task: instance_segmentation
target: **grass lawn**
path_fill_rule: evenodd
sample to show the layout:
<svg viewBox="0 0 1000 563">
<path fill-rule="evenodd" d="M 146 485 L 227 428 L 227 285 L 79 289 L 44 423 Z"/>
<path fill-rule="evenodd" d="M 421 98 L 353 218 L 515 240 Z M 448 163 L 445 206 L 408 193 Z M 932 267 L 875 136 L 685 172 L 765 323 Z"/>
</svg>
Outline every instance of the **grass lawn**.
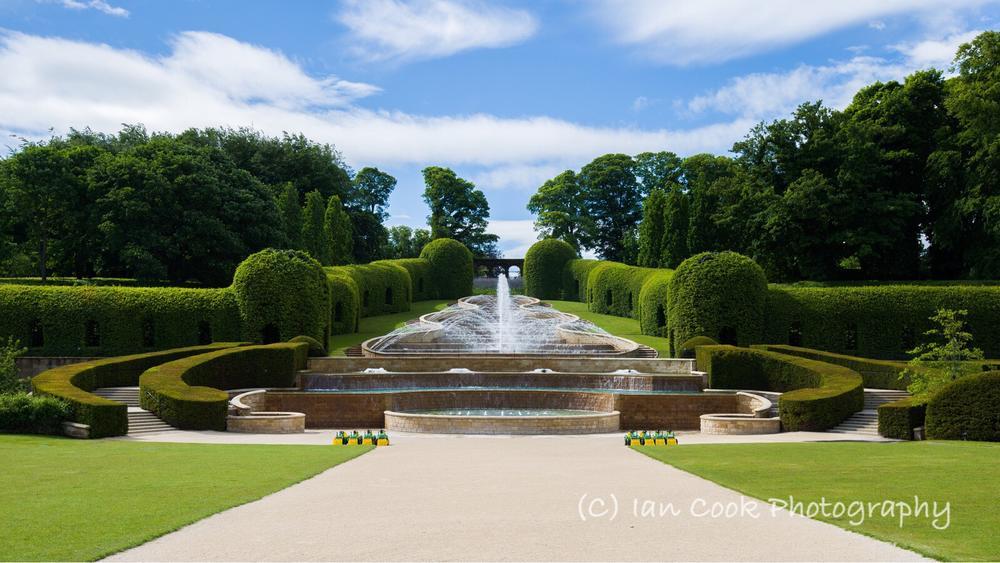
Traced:
<svg viewBox="0 0 1000 563">
<path fill-rule="evenodd" d="M 410 310 L 405 312 L 368 317 L 360 319 L 358 332 L 350 334 L 341 334 L 331 335 L 328 345 L 328 353 L 332 356 L 343 355 L 345 349 L 359 345 L 367 339 L 382 335 L 402 326 L 408 320 L 413 319 L 425 314 L 444 309 L 452 300 L 426 300 L 412 303 Z"/>
<path fill-rule="evenodd" d="M 645 335 L 641 333 L 639 320 L 589 312 L 586 303 L 571 301 L 545 300 L 558 310 L 576 315 L 593 323 L 611 334 L 632 340 L 638 343 L 646 345 L 657 350 L 661 357 L 669 357 L 668 342 L 667 338 Z"/>
<path fill-rule="evenodd" d="M 810 502 L 819 500 L 851 502 L 904 501 L 913 507 L 915 495 L 924 500 L 939 503 L 950 502 L 950 528 L 935 530 L 926 518 L 910 518 L 900 528 L 898 517 L 883 517 L 877 514 L 857 526 L 850 524 L 851 518 L 816 518 L 844 528 L 884 540 L 938 559 L 951 560 L 1000 560 L 1000 470 L 1000 444 L 944 441 L 892 443 L 817 443 L 696 445 L 662 448 L 636 448 L 644 454 L 750 496 L 766 500 L 770 498 Z"/>
<path fill-rule="evenodd" d="M 3 485 L 0 489 L 0 505 L 5 513 L 0 531 L 0 560 L 93 560 L 140 544 L 225 509 L 258 499 L 291 485 L 366 452 L 372 447 L 337 448 L 316 446 L 175 444 L 0 435 L 0 457 L 3 461 Z"/>
</svg>

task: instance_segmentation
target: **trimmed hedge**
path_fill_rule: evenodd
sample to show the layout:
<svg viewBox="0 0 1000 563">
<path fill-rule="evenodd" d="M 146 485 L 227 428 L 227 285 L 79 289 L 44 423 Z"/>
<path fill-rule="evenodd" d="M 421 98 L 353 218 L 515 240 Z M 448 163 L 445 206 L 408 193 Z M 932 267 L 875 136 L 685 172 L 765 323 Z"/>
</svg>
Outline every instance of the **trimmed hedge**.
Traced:
<svg viewBox="0 0 1000 563">
<path fill-rule="evenodd" d="M 419 258 L 385 260 L 374 263 L 387 263 L 397 265 L 406 269 L 409 275 L 411 287 L 409 299 L 407 299 L 411 302 L 433 299 L 432 274 L 431 264 L 428 260 Z"/>
<path fill-rule="evenodd" d="M 955 439 L 981 441 L 1000 441 L 1000 371 L 993 371 L 964 377 L 950 383 L 933 395 L 928 403 L 926 413 L 926 434 L 929 439 Z"/>
<path fill-rule="evenodd" d="M 878 429 L 879 434 L 885 437 L 904 440 L 913 440 L 913 430 L 920 426 L 924 426 L 927 406 L 926 400 L 913 397 L 909 397 L 898 401 L 882 404 L 877 407 Z"/>
<path fill-rule="evenodd" d="M 66 403 L 54 397 L 46 396 L 33 396 L 26 393 L 16 393 L 12 394 L 0 394 L 0 431 L 14 433 L 45 434 L 62 434 L 62 422 L 68 419 L 70 414 L 70 408 Z"/>
<path fill-rule="evenodd" d="M 278 250 L 269 248 L 251 255 L 239 265 L 235 273 L 232 286 L 239 309 L 243 337 L 249 341 L 269 343 L 281 341 L 296 335 L 306 335 L 321 341 L 327 341 L 329 332 L 329 286 L 322 266 L 305 252 L 292 250 Z"/>
<path fill-rule="evenodd" d="M 639 293 L 639 315 L 640 327 L 643 334 L 665 337 L 667 333 L 667 301 L 670 282 L 674 274 L 673 270 L 659 269 L 646 278 Z"/>
<path fill-rule="evenodd" d="M 15 338 L 28 348 L 28 356 L 109 356 L 196 345 L 225 340 L 238 340 L 240 336 L 240 317 L 234 293 L 228 289 L 145 288 L 87 286 L 81 287 L 0 285 L 0 339 Z"/>
<path fill-rule="evenodd" d="M 410 294 L 410 277 L 406 269 L 399 265 L 388 262 L 375 262 L 367 265 L 352 265 L 327 268 L 327 272 L 340 270 L 348 274 L 355 282 L 358 289 L 360 302 L 359 307 L 360 317 L 364 317 L 401 312 L 409 310 L 410 302 L 408 298 Z"/>
<path fill-rule="evenodd" d="M 69 405 L 69 420 L 90 426 L 90 438 L 96 438 L 110 436 L 125 435 L 128 429 L 127 408 L 125 404 L 93 395 L 90 391 L 102 387 L 134 386 L 138 384 L 141 374 L 151 367 L 174 360 L 208 352 L 236 347 L 239 343 L 217 343 L 212 345 L 189 347 L 92 361 L 62 366 L 45 371 L 32 378 L 31 382 L 34 393 L 41 396 L 51 396 L 64 401 Z"/>
<path fill-rule="evenodd" d="M 698 346 L 715 346 L 720 344 L 710 337 L 704 336 L 696 336 L 687 340 L 681 344 L 677 351 L 679 356 L 683 358 L 694 358 L 696 357 L 695 353 Z"/>
<path fill-rule="evenodd" d="M 357 283 L 352 275 L 348 271 L 337 268 L 325 268 L 330 295 L 330 309 L 329 316 L 330 320 L 331 334 L 353 333 L 357 330 L 360 313 L 360 294 Z"/>
<path fill-rule="evenodd" d="M 856 371 L 862 375 L 864 386 L 868 388 L 906 390 L 909 383 L 909 378 L 901 380 L 899 376 L 908 366 L 906 362 L 870 359 L 787 345 L 756 345 L 752 347 L 771 351 L 840 365 Z"/>
<path fill-rule="evenodd" d="M 624 317 L 639 318 L 639 299 L 643 283 L 651 276 L 656 273 L 656 269 L 631 266 L 615 262 L 604 262 L 591 270 L 588 280 L 589 299 L 588 306 L 590 311 Z"/>
<path fill-rule="evenodd" d="M 843 366 L 757 349 L 720 345 L 716 346 L 699 346 L 696 350 L 698 368 L 709 375 L 710 387 L 765 390 L 782 392 L 779 402 L 779 415 L 785 431 L 820 431 L 832 428 L 862 408 L 864 403 L 862 377 L 856 372 Z"/>
<path fill-rule="evenodd" d="M 431 272 L 431 287 L 427 293 L 438 299 L 455 299 L 473 294 L 473 281 L 474 273 L 472 252 L 460 242 L 450 238 L 440 238 L 430 241 L 421 251 L 420 258 L 427 260 L 430 264 Z"/>
<path fill-rule="evenodd" d="M 923 332 L 935 327 L 929 319 L 940 308 L 967 310 L 966 326 L 975 338 L 973 345 L 982 349 L 987 357 L 1000 357 L 1000 287 L 980 285 L 880 285 L 857 287 L 797 287 L 772 285 L 768 290 L 765 341 L 777 343 L 789 342 L 790 332 L 799 334 L 799 346 L 879 359 L 905 359 L 908 350 L 923 340 Z"/>
<path fill-rule="evenodd" d="M 308 357 L 325 357 L 327 354 L 325 346 L 311 337 L 302 335 L 291 338 L 288 342 L 293 343 L 304 343 L 308 345 Z"/>
<path fill-rule="evenodd" d="M 568 262 L 577 258 L 577 252 L 570 244 L 558 239 L 549 238 L 534 243 L 525 254 L 524 263 L 524 287 L 526 295 L 542 299 L 563 299 L 563 282 L 564 270 Z"/>
<path fill-rule="evenodd" d="M 290 387 L 294 385 L 296 372 L 307 365 L 308 344 L 299 342 L 240 347 L 206 353 L 154 366 L 142 374 L 139 381 L 141 406 L 174 427 L 190 430 L 226 430 L 229 395 L 221 389 L 236 389 L 256 387 Z"/>
<path fill-rule="evenodd" d="M 563 294 L 565 299 L 589 303 L 589 295 L 590 293 L 588 283 L 590 272 L 595 268 L 608 262 L 604 261 L 589 259 L 575 259 L 569 261 L 565 267 L 563 281 Z"/>
<path fill-rule="evenodd" d="M 766 277 L 760 266 L 748 257 L 729 251 L 716 253 L 708 252 L 689 257 L 675 271 L 669 287 L 667 312 L 668 334 L 674 349 L 693 336 L 707 335 L 725 344 L 745 345 L 760 342 L 763 335 L 767 289 Z"/>
</svg>

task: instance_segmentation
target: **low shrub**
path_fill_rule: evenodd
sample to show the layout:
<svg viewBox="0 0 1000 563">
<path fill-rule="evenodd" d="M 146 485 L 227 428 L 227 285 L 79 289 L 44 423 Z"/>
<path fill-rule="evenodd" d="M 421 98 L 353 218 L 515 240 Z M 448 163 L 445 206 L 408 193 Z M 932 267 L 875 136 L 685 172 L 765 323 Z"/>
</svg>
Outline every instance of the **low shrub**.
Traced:
<svg viewBox="0 0 1000 563">
<path fill-rule="evenodd" d="M 30 380 L 20 377 L 16 363 L 17 358 L 26 353 L 26 348 L 21 347 L 20 342 L 9 337 L 6 342 L 0 342 L 0 394 L 7 394 L 21 392 L 27 392 L 30 388 Z"/>
<path fill-rule="evenodd" d="M 696 356 L 695 351 L 698 346 L 714 346 L 720 344 L 711 338 L 706 336 L 696 336 L 687 340 L 681 344 L 678 350 L 678 355 L 682 358 L 695 358 Z"/>
<path fill-rule="evenodd" d="M 665 337 L 667 333 L 667 300 L 670 282 L 673 276 L 673 270 L 659 269 L 645 279 L 639 293 L 639 320 L 642 334 Z"/>
<path fill-rule="evenodd" d="M 668 334 L 674 348 L 693 336 L 707 335 L 725 344 L 744 345 L 760 342 L 763 335 L 767 289 L 767 282 L 763 271 L 758 264 L 748 257 L 732 252 L 706 252 L 687 258 L 675 271 L 669 287 L 667 312 Z"/>
<path fill-rule="evenodd" d="M 964 377 L 949 384 L 933 395 L 928 403 L 926 411 L 926 434 L 929 439 L 955 439 L 981 441 L 1000 441 L 1000 372 L 994 371 Z"/>
<path fill-rule="evenodd" d="M 473 279 L 474 275 L 473 258 L 471 251 L 460 242 L 450 238 L 440 238 L 430 241 L 421 251 L 420 258 L 427 260 L 430 264 L 431 282 L 432 287 L 428 289 L 428 294 L 434 298 L 443 299 L 455 299 L 473 294 Z"/>
<path fill-rule="evenodd" d="M 235 295 L 228 289 L 142 288 L 85 286 L 77 287 L 0 285 L 0 339 L 11 337 L 19 340 L 30 356 L 110 356 L 197 345 L 240 338 L 240 317 Z"/>
<path fill-rule="evenodd" d="M 558 239 L 549 238 L 534 243 L 525 254 L 524 265 L 524 289 L 526 295 L 542 299 L 563 299 L 563 284 L 564 270 L 568 262 L 577 258 L 577 252 L 570 244 Z"/>
<path fill-rule="evenodd" d="M 182 348 L 92 361 L 62 366 L 45 371 L 32 378 L 31 382 L 35 395 L 55 397 L 65 402 L 69 409 L 68 419 L 83 424 L 90 425 L 90 438 L 123 435 L 128 432 L 127 408 L 125 404 L 110 400 L 90 393 L 94 389 L 106 387 L 137 386 L 142 373 L 154 366 L 177 359 L 212 351 L 231 348 L 239 343 L 217 343 L 211 345 Z"/>
<path fill-rule="evenodd" d="M 884 437 L 905 440 L 913 440 L 913 429 L 925 425 L 925 421 L 927 402 L 923 399 L 911 397 L 883 404 L 877 407 L 878 419 L 878 433 Z"/>
<path fill-rule="evenodd" d="M 329 333 L 329 286 L 322 266 L 305 252 L 292 250 L 279 250 L 268 248 L 246 258 L 238 267 L 234 275 L 232 287 L 240 315 L 243 338 L 250 341 L 267 343 L 278 342 L 296 335 L 306 335 L 325 342 Z"/>
<path fill-rule="evenodd" d="M 223 389 L 238 389 L 258 387 L 290 387 L 294 385 L 297 371 L 306 367 L 309 344 L 302 342 L 239 347 L 210 352 L 165 363 L 151 368 L 142 374 L 139 380 L 141 406 L 176 428 L 192 430 L 226 430 L 228 395 Z"/>
<path fill-rule="evenodd" d="M 756 345 L 752 347 L 771 351 L 825 362 L 843 366 L 853 370 L 861 374 L 864 382 L 864 386 L 868 388 L 905 390 L 909 382 L 908 378 L 900 379 L 900 374 L 909 367 L 906 362 L 871 359 L 787 345 Z"/>
<path fill-rule="evenodd" d="M 308 345 L 308 357 L 323 357 L 327 356 L 327 352 L 324 346 L 319 341 L 307 336 L 301 335 L 292 338 L 287 342 L 294 343 L 304 343 Z"/>
<path fill-rule="evenodd" d="M 852 414 L 862 409 L 864 401 L 861 375 L 843 366 L 757 349 L 719 345 L 696 347 L 697 364 L 700 370 L 708 373 L 711 388 L 755 389 L 782 392 L 779 402 L 779 414 L 784 429 L 788 431 L 821 431 L 834 427 Z"/>
<path fill-rule="evenodd" d="M 46 434 L 62 434 L 61 424 L 70 417 L 70 408 L 66 403 L 54 397 L 44 396 L 33 396 L 26 393 L 15 393 L 13 394 L 0 394 L 0 431 L 15 433 Z"/>
</svg>

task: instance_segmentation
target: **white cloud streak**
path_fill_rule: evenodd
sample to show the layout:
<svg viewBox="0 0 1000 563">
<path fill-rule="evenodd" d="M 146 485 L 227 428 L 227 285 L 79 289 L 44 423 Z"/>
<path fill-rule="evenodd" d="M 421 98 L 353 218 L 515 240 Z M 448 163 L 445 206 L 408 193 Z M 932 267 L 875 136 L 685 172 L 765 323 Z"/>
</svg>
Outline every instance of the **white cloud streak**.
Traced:
<svg viewBox="0 0 1000 563">
<path fill-rule="evenodd" d="M 527 11 L 507 8 L 475 0 L 349 0 L 336 16 L 337 20 L 349 29 L 354 40 L 361 43 L 354 48 L 361 57 L 371 60 L 412 60 L 445 57 L 470 49 L 507 47 L 524 41 L 534 35 L 538 27 L 536 18 Z"/>
<path fill-rule="evenodd" d="M 66 8 L 76 10 L 83 10 L 92 9 L 112 16 L 126 18 L 131 14 L 127 9 L 111 5 L 104 0 L 58 0 L 59 4 Z"/>
</svg>

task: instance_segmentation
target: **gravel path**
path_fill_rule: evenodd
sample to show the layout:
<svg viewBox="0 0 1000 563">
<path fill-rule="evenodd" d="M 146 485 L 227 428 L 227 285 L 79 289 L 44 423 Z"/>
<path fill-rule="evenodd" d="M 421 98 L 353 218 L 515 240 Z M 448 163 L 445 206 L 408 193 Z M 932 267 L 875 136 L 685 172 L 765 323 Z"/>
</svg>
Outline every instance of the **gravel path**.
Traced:
<svg viewBox="0 0 1000 563">
<path fill-rule="evenodd" d="M 751 560 L 917 560 L 919 555 L 827 524 L 771 510 L 770 506 L 633 452 L 611 437 L 467 437 L 401 438 L 392 447 L 377 450 L 261 500 L 220 513 L 134 549 L 115 555 L 112 560 Z M 694 516 L 715 506 L 739 508 L 743 502 L 744 515 L 731 518 Z M 663 512 L 650 518 L 634 514 L 634 502 Z"/>
</svg>

